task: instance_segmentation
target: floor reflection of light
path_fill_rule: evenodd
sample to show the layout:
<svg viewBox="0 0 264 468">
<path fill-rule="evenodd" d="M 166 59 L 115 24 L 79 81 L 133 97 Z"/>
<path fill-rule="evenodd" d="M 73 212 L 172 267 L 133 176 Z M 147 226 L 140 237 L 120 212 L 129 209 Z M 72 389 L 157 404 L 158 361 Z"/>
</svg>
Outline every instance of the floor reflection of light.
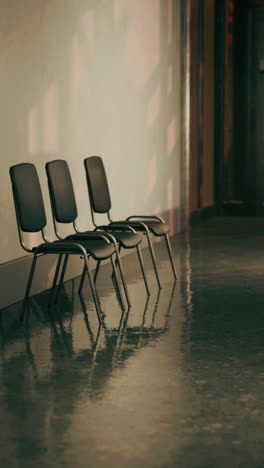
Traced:
<svg viewBox="0 0 264 468">
<path fill-rule="evenodd" d="M 49 152 L 56 152 L 58 149 L 58 88 L 57 83 L 53 82 L 47 90 L 45 95 L 43 99 L 43 143 L 43 147 L 44 151 Z"/>
</svg>

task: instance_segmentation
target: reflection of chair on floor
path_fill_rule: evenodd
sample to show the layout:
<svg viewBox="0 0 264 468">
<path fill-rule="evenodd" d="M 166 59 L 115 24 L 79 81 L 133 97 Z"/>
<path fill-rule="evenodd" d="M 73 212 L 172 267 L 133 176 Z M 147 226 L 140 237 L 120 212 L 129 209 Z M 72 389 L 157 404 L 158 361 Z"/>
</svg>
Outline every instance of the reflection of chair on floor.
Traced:
<svg viewBox="0 0 264 468">
<path fill-rule="evenodd" d="M 53 362 L 57 360 L 57 356 L 61 356 L 62 353 L 73 360 L 78 359 L 79 354 L 75 350 L 73 345 L 74 341 L 73 321 L 76 320 L 76 314 L 73 314 L 77 307 L 76 296 L 72 297 L 66 293 L 62 295 L 58 304 L 54 304 L 46 320 L 45 325 L 49 324 L 51 332 L 51 348 L 53 356 L 52 360 Z M 101 324 L 97 322 L 92 327 L 87 316 L 84 317 L 85 327 L 87 331 L 87 346 L 84 353 L 86 357 L 86 369 L 88 361 L 90 371 L 91 373 L 95 362 L 101 328 Z M 38 323 L 40 313 L 43 308 L 39 294 L 32 302 L 32 315 L 35 315 Z M 42 320 L 38 324 L 44 324 Z"/>
<path fill-rule="evenodd" d="M 156 341 L 168 331 L 168 323 L 170 315 L 176 284 L 174 283 L 169 295 L 164 295 L 169 301 L 166 307 L 163 315 L 164 319 L 164 324 L 160 327 L 155 327 L 155 322 L 160 301 L 163 292 L 159 290 L 155 301 L 151 308 L 152 312 L 150 325 L 146 327 L 146 317 L 151 304 L 149 295 L 146 301 L 140 326 L 132 327 L 128 327 L 129 318 L 132 313 L 131 309 L 122 313 L 118 327 L 108 328 L 105 322 L 101 325 L 102 331 L 101 337 L 104 336 L 104 345 L 99 347 L 97 359 L 97 369 L 94 378 L 96 381 L 96 374 L 101 381 L 101 385 L 97 380 L 96 389 L 103 385 L 103 380 L 106 376 L 100 369 L 100 364 L 105 369 L 107 365 L 107 375 L 117 367 L 122 366 L 127 360 L 131 356 L 143 346 L 145 346 L 152 342 Z M 86 310 L 86 304 L 81 295 L 80 296 L 84 315 L 88 318 Z"/>
<path fill-rule="evenodd" d="M 167 332 L 168 328 L 168 323 L 171 311 L 171 308 L 173 301 L 176 284 L 174 283 L 170 293 L 168 296 L 169 302 L 165 309 L 167 311 L 163 314 L 164 320 L 164 325 L 162 326 L 156 327 L 155 324 L 157 313 L 162 295 L 162 293 L 159 289 L 152 311 L 151 322 L 149 326 L 146 325 L 147 310 L 151 310 L 151 305 L 150 301 L 146 301 L 143 315 L 141 325 L 132 327 L 126 326 L 126 332 L 123 338 L 122 347 L 120 351 L 124 354 L 133 354 L 138 350 L 152 342 L 156 341 L 163 335 Z M 163 296 L 167 298 L 167 294 Z"/>
<path fill-rule="evenodd" d="M 34 354 L 32 351 L 30 343 L 30 332 L 29 328 L 25 324 L 25 327 L 21 327 L 18 323 L 16 318 L 5 330 L 4 326 L 0 327 L 0 352 L 2 364 L 3 364 L 9 361 L 12 369 L 13 369 L 12 365 L 16 366 L 15 361 L 19 360 L 29 364 L 32 370 L 32 373 L 34 380 L 38 380 L 38 371 Z M 17 343 L 25 343 L 24 350 L 25 350 L 24 357 L 18 353 Z M 7 353 L 10 358 L 6 358 L 5 349 L 7 349 Z M 12 347 L 14 347 L 14 352 L 12 352 Z M 22 367 L 20 362 L 19 368 Z M 1 324 L 2 326 L 2 319 Z"/>
<path fill-rule="evenodd" d="M 122 311 L 120 318 L 118 327 L 114 330 L 114 334 L 119 337 L 118 338 L 118 342 L 119 340 L 123 330 L 124 325 L 126 318 L 129 314 L 129 308 L 128 311 Z M 88 330 L 88 328 L 90 328 L 89 324 L 89 320 L 87 312 L 87 307 L 84 299 L 82 294 L 79 296 L 81 304 L 85 322 Z M 108 334 L 108 329 L 106 325 L 105 320 L 102 324 L 102 328 L 104 332 L 104 334 Z"/>
<path fill-rule="evenodd" d="M 54 317 L 53 326 L 54 336 L 60 336 L 63 338 L 66 348 L 69 342 L 71 343 L 70 349 L 71 351 L 71 355 L 76 357 L 79 355 L 74 350 L 72 345 L 73 341 L 72 318 L 73 320 L 73 305 L 72 307 L 72 311 L 68 325 L 68 330 L 66 331 L 64 323 L 64 319 L 65 311 L 63 305 L 60 300 L 60 303 L 55 306 L 54 311 L 55 312 Z M 85 326 L 87 331 L 87 336 L 90 342 L 91 348 L 89 349 L 87 341 L 87 348 L 86 352 L 87 356 L 90 355 L 91 367 L 89 368 L 93 367 L 96 356 L 102 324 L 97 325 L 95 332 L 90 324 L 87 314 L 84 317 Z M 56 320 L 59 326 L 59 331 L 56 325 Z M 63 317 L 61 312 L 63 309 Z M 67 341 L 64 339 L 68 337 Z"/>
<path fill-rule="evenodd" d="M 164 237 L 166 242 L 167 249 L 174 277 L 176 281 L 176 271 L 174 263 L 168 234 L 169 230 L 169 225 L 165 223 L 163 219 L 157 216 L 130 216 L 125 220 L 113 222 L 110 215 L 111 201 L 109 189 L 104 165 L 101 157 L 97 156 L 93 156 L 85 159 L 84 162 L 86 173 L 89 194 L 92 218 L 94 224 L 97 229 L 102 229 L 105 231 L 111 231 L 115 236 L 115 232 L 125 226 L 130 226 L 138 232 L 142 232 L 147 238 L 148 245 L 157 281 L 160 288 L 161 286 L 157 268 L 153 246 L 151 241 L 150 234 L 154 235 L 156 237 Z M 102 226 L 98 226 L 95 221 L 95 213 L 107 214 L 109 224 Z"/>
<path fill-rule="evenodd" d="M 40 185 L 36 169 L 33 164 L 23 163 L 11 167 L 10 171 L 17 222 L 19 237 L 21 245 L 25 250 L 33 255 L 26 291 L 22 307 L 20 319 L 23 319 L 27 304 L 36 265 L 38 258 L 48 254 L 59 255 L 57 267 L 57 271 L 54 278 L 53 285 L 56 285 L 58 269 L 64 254 L 68 258 L 70 254 L 79 255 L 83 259 L 99 321 L 101 321 L 101 311 L 98 296 L 89 269 L 88 261 L 91 255 L 97 261 L 110 258 L 112 262 L 113 270 L 115 274 L 115 268 L 112 256 L 115 252 L 115 248 L 106 237 L 98 237 L 95 233 L 91 233 L 89 240 L 84 241 L 62 240 L 50 242 L 46 241 L 44 230 L 46 226 L 46 217 L 44 204 Z M 26 246 L 24 239 L 24 233 L 40 233 L 42 241 L 33 247 Z"/>
</svg>

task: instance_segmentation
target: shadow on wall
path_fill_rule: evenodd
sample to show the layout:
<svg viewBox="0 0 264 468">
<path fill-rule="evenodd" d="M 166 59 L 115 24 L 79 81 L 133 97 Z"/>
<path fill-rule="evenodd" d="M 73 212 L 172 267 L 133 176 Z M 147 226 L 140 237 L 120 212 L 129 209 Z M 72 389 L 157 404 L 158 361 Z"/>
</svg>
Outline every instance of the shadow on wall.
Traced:
<svg viewBox="0 0 264 468">
<path fill-rule="evenodd" d="M 26 4 L 15 0 L 2 0 L 0 24 L 1 36 L 1 105 L 0 118 L 2 157 L 1 166 L 1 203 L 0 212 L 3 229 L 0 247 L 2 263 L 22 256 L 18 242 L 11 190 L 8 174 L 9 166 L 21 162 L 34 162 L 39 172 L 48 214 L 49 226 L 49 237 L 53 238 L 48 196 L 44 166 L 46 161 L 59 157 L 68 160 L 73 177 L 80 214 L 79 228 L 91 228 L 86 187 L 82 159 L 91 154 L 100 154 L 104 159 L 109 179 L 115 211 L 114 216 L 118 218 L 133 214 L 169 212 L 169 221 L 172 234 L 179 219 L 174 219 L 175 208 L 180 208 L 180 123 L 181 119 L 180 100 L 180 1 L 167 0 L 143 1 L 107 0 L 93 1 L 27 0 Z"/>
</svg>

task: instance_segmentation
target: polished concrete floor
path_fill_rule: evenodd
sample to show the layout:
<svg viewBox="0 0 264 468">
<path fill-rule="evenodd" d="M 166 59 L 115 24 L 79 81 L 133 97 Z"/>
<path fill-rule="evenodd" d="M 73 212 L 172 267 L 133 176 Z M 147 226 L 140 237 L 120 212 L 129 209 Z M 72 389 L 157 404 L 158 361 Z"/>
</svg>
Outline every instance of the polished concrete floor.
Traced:
<svg viewBox="0 0 264 468">
<path fill-rule="evenodd" d="M 147 302 L 137 260 L 131 255 L 123 260 L 133 306 L 127 313 L 122 314 L 106 265 L 102 269 L 97 283 L 105 318 L 103 326 L 99 328 L 87 283 L 83 297 L 77 295 L 78 279 L 66 284 L 58 305 L 47 311 L 48 292 L 31 298 L 28 319 L 23 327 L 18 321 L 19 303 L 1 311 L 0 333 L 1 343 L 0 378 L 1 443 L 0 448 L 0 466 L 4 468 L 26 468 L 30 467 L 65 468 L 109 467 L 250 468 L 264 468 L 264 219 L 217 218 L 208 221 L 188 234 L 174 237 L 172 241 L 179 277 L 175 286 L 162 242 L 156 248 L 163 289 L 158 293 L 147 250 L 143 252 L 152 294 Z"/>
</svg>

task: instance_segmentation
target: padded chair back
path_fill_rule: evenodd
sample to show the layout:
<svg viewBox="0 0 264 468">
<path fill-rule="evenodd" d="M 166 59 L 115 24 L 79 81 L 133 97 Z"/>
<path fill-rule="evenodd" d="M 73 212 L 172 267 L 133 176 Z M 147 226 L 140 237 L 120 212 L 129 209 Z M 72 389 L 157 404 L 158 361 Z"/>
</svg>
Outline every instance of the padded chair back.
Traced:
<svg viewBox="0 0 264 468">
<path fill-rule="evenodd" d="M 93 156 L 85 159 L 84 162 L 88 187 L 89 194 L 91 206 L 93 211 L 97 213 L 107 213 L 111 208 L 111 202 L 108 184 L 106 175 L 103 163 L 102 158 L 98 156 Z"/>
<path fill-rule="evenodd" d="M 12 184 L 13 194 L 17 217 L 18 224 L 22 231 L 27 232 L 40 232 L 46 225 L 46 217 L 44 204 L 41 189 L 37 172 L 35 166 L 30 163 L 24 163 L 15 165 L 10 168 L 10 175 Z"/>
<path fill-rule="evenodd" d="M 69 223 L 74 221 L 77 217 L 77 209 L 72 180 L 67 162 L 64 160 L 55 160 L 50 162 L 46 163 L 46 170 L 48 181 L 49 190 L 53 214 L 57 222 L 64 223 Z"/>
</svg>

